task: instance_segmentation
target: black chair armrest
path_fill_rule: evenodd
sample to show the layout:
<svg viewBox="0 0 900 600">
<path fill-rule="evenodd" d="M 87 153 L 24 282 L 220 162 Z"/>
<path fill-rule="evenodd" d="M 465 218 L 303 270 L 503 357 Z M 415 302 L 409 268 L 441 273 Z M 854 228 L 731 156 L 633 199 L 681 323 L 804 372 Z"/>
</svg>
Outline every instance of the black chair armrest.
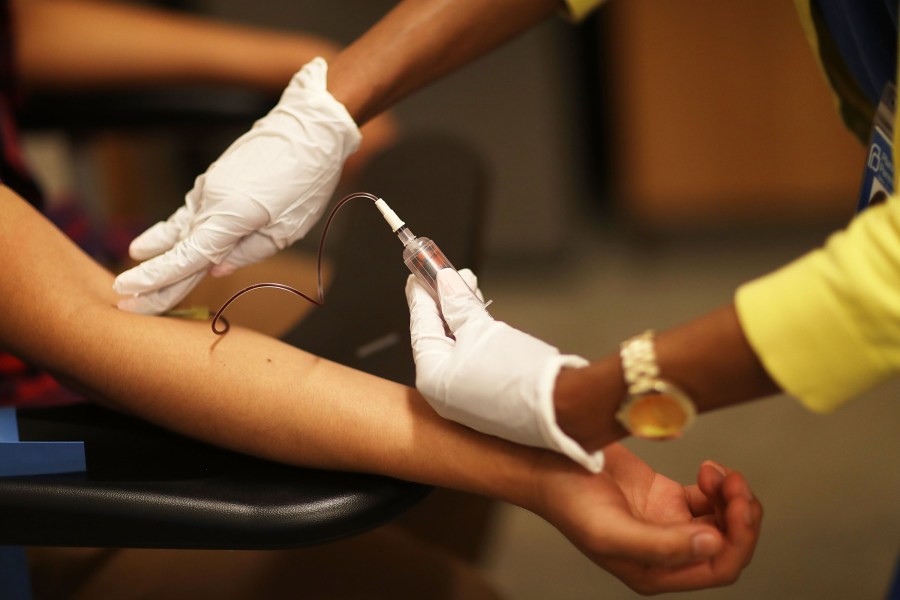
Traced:
<svg viewBox="0 0 900 600">
<path fill-rule="evenodd" d="M 0 540 L 1 544 L 106 547 L 271 549 L 316 544 L 361 533 L 388 522 L 427 496 L 431 487 L 367 474 L 332 472 L 286 466 L 222 450 L 91 404 L 70 407 L 20 411 L 19 423 L 21 440 L 84 440 L 89 472 L 84 474 L 6 478 L 0 480 Z"/>
<path fill-rule="evenodd" d="M 171 86 L 166 88 L 152 87 L 109 90 L 40 92 L 29 96 L 16 113 L 17 122 L 22 129 L 34 131 L 61 129 L 73 134 L 90 133 L 107 130 L 150 131 L 161 129 L 182 131 L 195 129 L 208 131 L 211 126 L 216 127 L 226 125 L 244 126 L 266 114 L 277 102 L 277 95 L 239 88 L 216 86 Z"/>
</svg>

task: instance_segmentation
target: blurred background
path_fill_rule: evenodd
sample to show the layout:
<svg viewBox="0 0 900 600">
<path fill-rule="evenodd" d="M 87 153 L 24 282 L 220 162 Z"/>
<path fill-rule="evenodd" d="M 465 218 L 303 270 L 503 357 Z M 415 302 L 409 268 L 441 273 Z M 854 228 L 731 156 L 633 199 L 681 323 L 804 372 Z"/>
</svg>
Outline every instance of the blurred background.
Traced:
<svg viewBox="0 0 900 600">
<path fill-rule="evenodd" d="M 595 359 L 615 351 L 620 340 L 648 328 L 664 329 L 730 302 L 736 286 L 811 250 L 852 217 L 864 158 L 863 147 L 844 130 L 791 4 L 777 0 L 751 2 L 615 0 L 579 26 L 558 19 L 549 21 L 487 57 L 404 101 L 395 111 L 404 136 L 439 133 L 464 141 L 487 165 L 490 180 L 484 265 L 479 275 L 495 316 L 573 353 Z M 709 457 L 744 472 L 767 510 L 756 558 L 738 583 L 726 589 L 686 594 L 690 597 L 742 599 L 775 598 L 810 599 L 883 598 L 900 551 L 900 490 L 899 385 L 874 391 L 829 417 L 811 415 L 790 398 L 778 397 L 703 417 L 684 440 L 662 444 L 626 443 L 656 469 L 678 481 L 691 482 L 701 461 Z M 585 559 L 559 533 L 534 515 L 510 506 L 493 505 L 480 513 L 484 526 L 470 560 L 511 599 L 631 598 L 636 595 Z M 28 147 L 50 191 L 79 187 L 83 194 L 102 199 L 125 186 L 142 195 L 173 200 L 158 210 L 165 215 L 179 204 L 189 182 L 171 162 L 172 139 L 144 134 L 137 140 L 101 139 L 77 148 L 44 131 L 28 138 Z M 244 23 L 315 32 L 347 44 L 395 4 L 385 0 L 198 0 L 165 4 Z M 110 173 L 128 157 L 144 169 L 139 186 Z M 236 132 L 222 132 L 206 142 L 220 151 Z"/>
</svg>

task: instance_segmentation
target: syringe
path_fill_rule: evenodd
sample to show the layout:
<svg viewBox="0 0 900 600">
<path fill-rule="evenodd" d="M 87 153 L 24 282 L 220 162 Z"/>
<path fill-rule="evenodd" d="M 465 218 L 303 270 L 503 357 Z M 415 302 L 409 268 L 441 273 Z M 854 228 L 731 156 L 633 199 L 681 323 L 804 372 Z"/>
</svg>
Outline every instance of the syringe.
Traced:
<svg viewBox="0 0 900 600">
<path fill-rule="evenodd" d="M 444 269 L 455 269 L 451 263 L 435 243 L 429 238 L 415 236 L 406 225 L 387 204 L 384 200 L 379 198 L 375 204 L 393 231 L 404 245 L 403 260 L 407 267 L 432 294 L 435 299 L 439 298 L 437 291 L 437 273 Z M 486 307 L 491 302 L 485 303 L 470 289 L 471 295 Z"/>
</svg>

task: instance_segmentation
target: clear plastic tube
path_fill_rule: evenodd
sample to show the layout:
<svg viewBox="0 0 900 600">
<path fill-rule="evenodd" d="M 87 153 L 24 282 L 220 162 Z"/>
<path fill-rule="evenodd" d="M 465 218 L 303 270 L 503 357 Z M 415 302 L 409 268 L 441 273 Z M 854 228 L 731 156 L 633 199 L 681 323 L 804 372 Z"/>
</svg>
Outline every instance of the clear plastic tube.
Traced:
<svg viewBox="0 0 900 600">
<path fill-rule="evenodd" d="M 444 269 L 451 269 L 456 270 L 437 245 L 429 238 L 415 236 L 393 210 L 388 206 L 384 200 L 379 198 L 374 202 L 385 220 L 404 245 L 403 260 L 409 270 L 431 293 L 435 299 L 439 301 L 439 295 L 437 291 L 437 273 Z M 473 290 L 469 289 L 472 297 L 487 307 L 491 302 L 484 303 Z"/>
<path fill-rule="evenodd" d="M 405 226 L 396 233 L 404 245 L 403 254 L 403 260 L 408 269 L 431 291 L 433 296 L 437 299 L 437 278 L 438 272 L 444 269 L 455 269 L 434 241 L 425 237 L 417 237 Z"/>
</svg>

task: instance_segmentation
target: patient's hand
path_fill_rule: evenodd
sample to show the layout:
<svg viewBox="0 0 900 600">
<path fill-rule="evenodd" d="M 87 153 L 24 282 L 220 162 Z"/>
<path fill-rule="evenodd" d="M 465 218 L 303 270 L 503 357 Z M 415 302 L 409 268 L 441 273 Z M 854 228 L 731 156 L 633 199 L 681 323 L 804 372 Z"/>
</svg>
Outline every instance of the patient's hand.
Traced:
<svg viewBox="0 0 900 600">
<path fill-rule="evenodd" d="M 744 567 L 748 565 L 759 537 L 762 509 L 741 475 L 710 462 L 703 463 L 699 469 L 697 485 L 683 486 L 657 473 L 623 446 L 615 444 L 606 448 L 606 465 L 602 474 L 592 475 L 574 465 L 556 471 L 541 480 L 538 513 L 555 525 L 588 557 L 636 591 L 646 594 L 721 586 L 735 582 Z M 546 460 L 555 461 L 556 457 L 549 455 Z"/>
</svg>

